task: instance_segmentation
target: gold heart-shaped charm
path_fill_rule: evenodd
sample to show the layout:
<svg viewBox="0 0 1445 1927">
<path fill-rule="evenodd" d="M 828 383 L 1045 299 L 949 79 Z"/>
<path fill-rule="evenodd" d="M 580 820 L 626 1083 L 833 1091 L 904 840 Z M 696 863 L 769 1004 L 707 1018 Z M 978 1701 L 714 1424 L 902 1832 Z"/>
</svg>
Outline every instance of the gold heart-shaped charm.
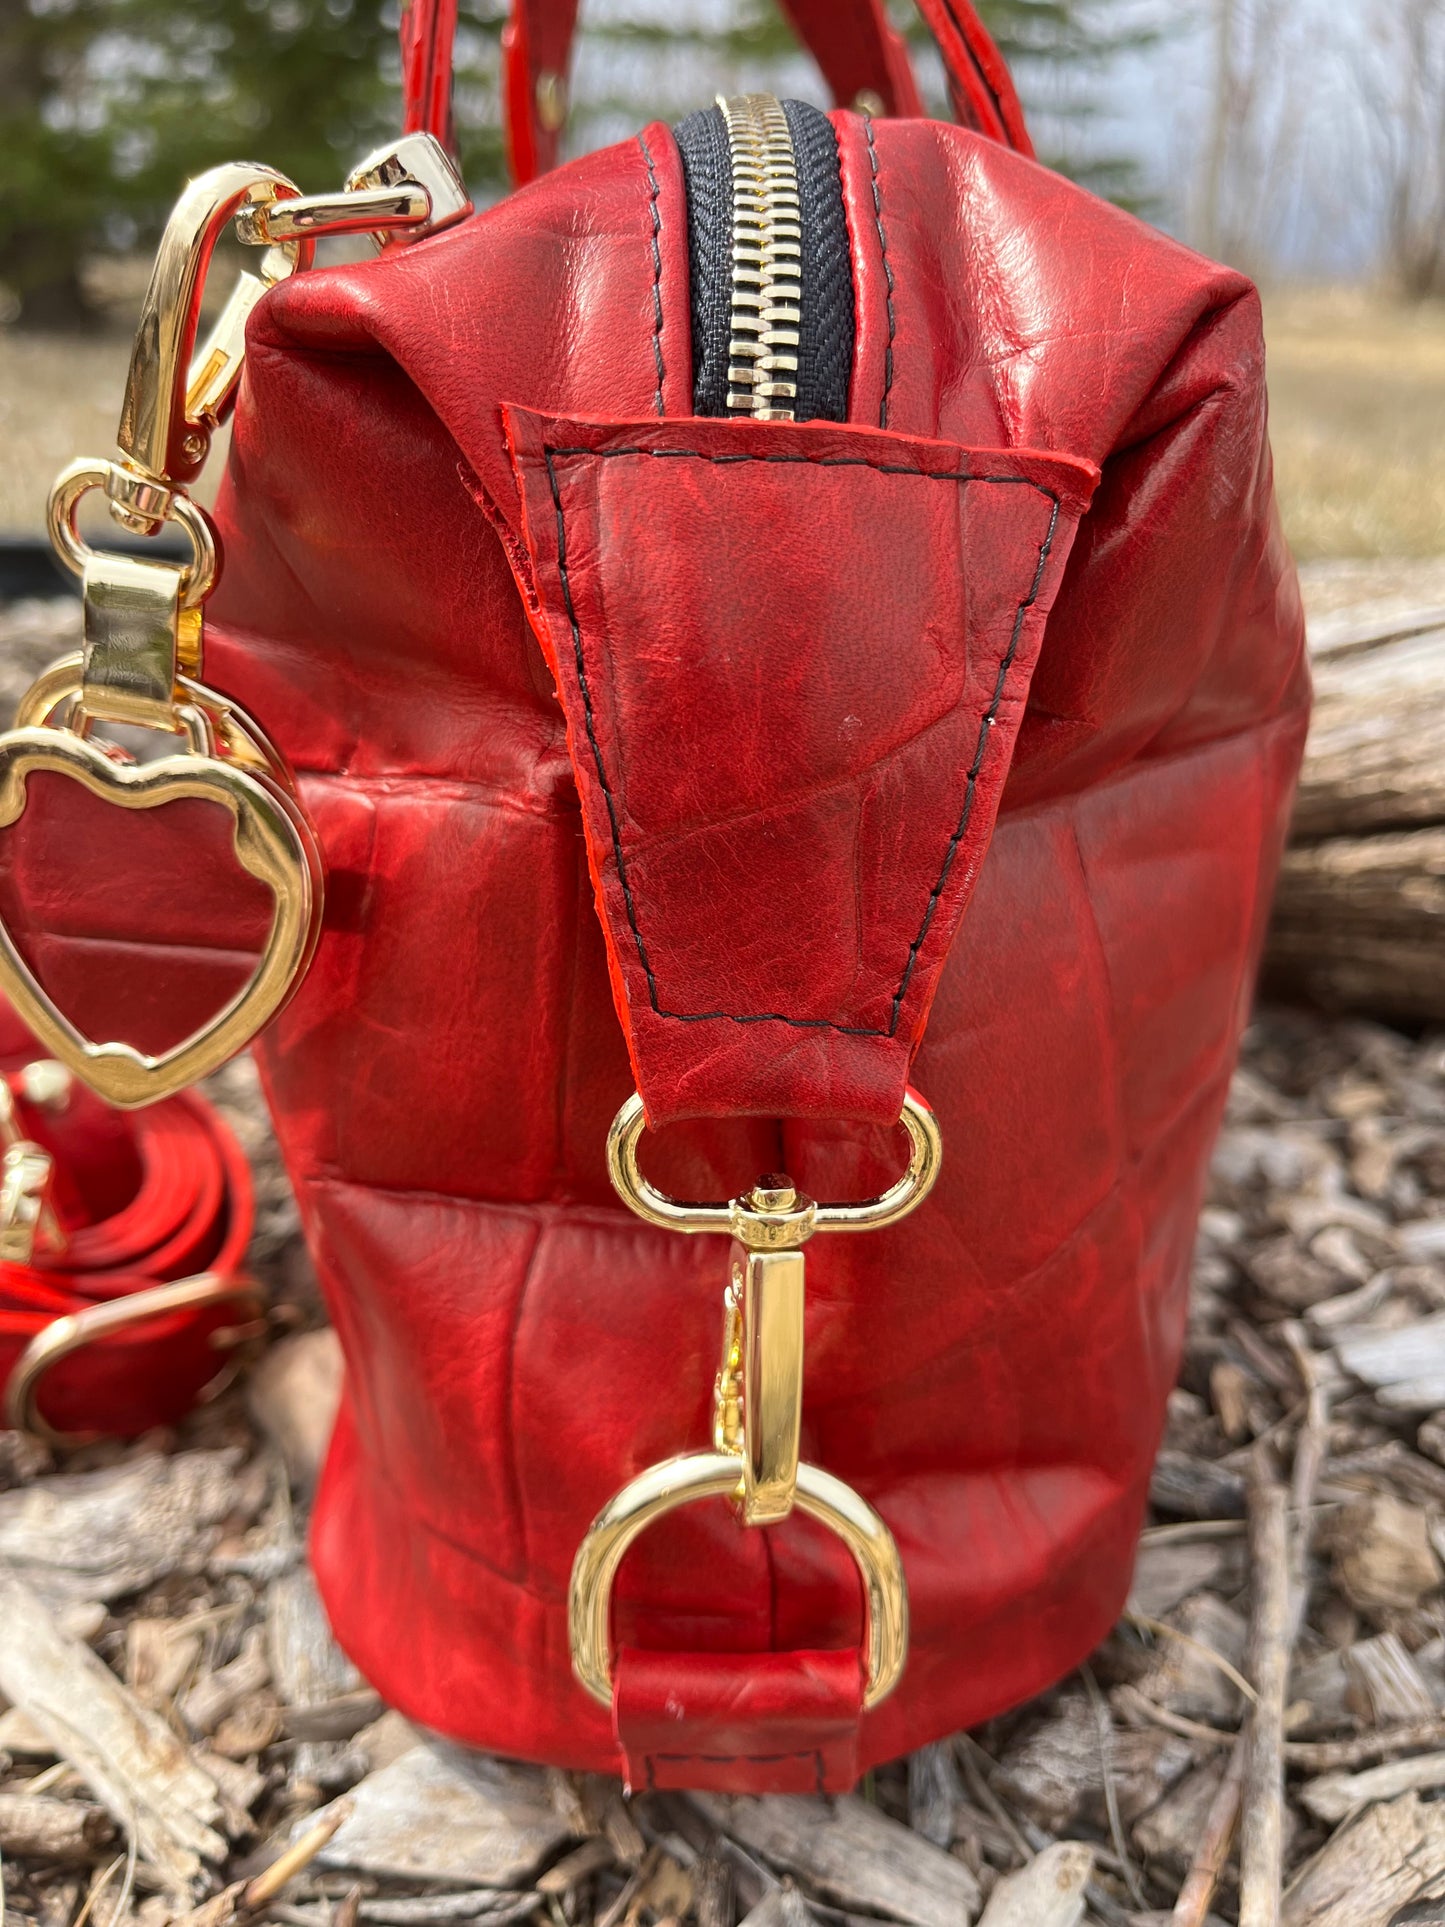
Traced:
<svg viewBox="0 0 1445 1927">
<path fill-rule="evenodd" d="M 216 803 L 231 812 L 235 855 L 242 868 L 269 888 L 275 905 L 271 927 L 254 975 L 214 1017 L 175 1046 L 149 1056 L 126 1043 L 90 1040 L 57 1008 L 0 922 L 0 987 L 41 1044 L 111 1105 L 131 1108 L 151 1103 L 195 1082 L 236 1054 L 280 1009 L 303 973 L 315 941 L 321 906 L 321 865 L 312 830 L 282 786 L 259 769 L 193 751 L 138 765 L 126 764 L 68 727 L 29 726 L 0 735 L 0 829 L 14 824 L 26 809 L 28 777 L 34 772 L 51 772 L 74 780 L 102 801 L 131 810 L 150 810 L 190 798 Z"/>
</svg>

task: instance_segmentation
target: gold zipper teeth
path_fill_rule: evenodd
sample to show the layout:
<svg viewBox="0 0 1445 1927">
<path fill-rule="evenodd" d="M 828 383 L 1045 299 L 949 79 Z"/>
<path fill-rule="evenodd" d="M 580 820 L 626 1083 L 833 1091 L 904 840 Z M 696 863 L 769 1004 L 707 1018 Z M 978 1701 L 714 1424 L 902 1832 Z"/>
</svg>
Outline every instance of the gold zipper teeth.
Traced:
<svg viewBox="0 0 1445 1927">
<path fill-rule="evenodd" d="M 796 157 L 788 122 L 777 99 L 769 95 L 749 95 L 731 99 L 717 98 L 727 126 L 733 186 L 732 283 L 727 406 L 731 412 L 761 420 L 793 421 L 801 318 L 801 229 Z"/>
</svg>

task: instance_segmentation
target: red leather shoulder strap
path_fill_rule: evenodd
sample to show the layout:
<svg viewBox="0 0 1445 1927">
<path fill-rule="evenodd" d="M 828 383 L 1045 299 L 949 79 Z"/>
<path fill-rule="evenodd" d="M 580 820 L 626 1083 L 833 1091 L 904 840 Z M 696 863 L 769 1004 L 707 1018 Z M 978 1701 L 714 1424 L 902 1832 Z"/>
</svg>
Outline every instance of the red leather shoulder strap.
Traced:
<svg viewBox="0 0 1445 1927">
<path fill-rule="evenodd" d="M 558 158 L 578 0 L 516 0 L 502 40 L 502 95 L 512 175 L 519 185 L 551 169 Z M 784 11 L 815 57 L 839 105 L 852 105 L 861 94 L 876 94 L 885 114 L 913 118 L 923 111 L 904 41 L 889 21 L 882 0 L 780 0 Z M 1033 151 L 1015 88 L 1003 58 L 968 0 L 920 0 L 920 9 L 940 47 L 956 114 L 961 123 L 1028 155 Z M 451 71 L 457 0 L 405 0 L 401 26 L 406 130 L 432 132 L 451 144 Z"/>
<path fill-rule="evenodd" d="M 72 1092 L 67 1108 L 55 1116 L 29 1105 L 21 1086 L 12 1095 L 23 1132 L 56 1160 L 52 1200 L 68 1239 L 63 1253 L 40 1249 L 31 1263 L 0 1263 L 0 1390 L 9 1391 L 12 1374 L 26 1366 L 53 1327 L 95 1307 L 135 1296 L 137 1308 L 159 1285 L 209 1272 L 231 1280 L 243 1265 L 253 1220 L 250 1174 L 244 1154 L 218 1113 L 193 1092 L 184 1093 L 135 1113 L 116 1113 L 80 1087 Z M 216 1334 L 252 1316 L 232 1297 L 142 1316 L 125 1328 L 59 1355 L 34 1382 L 35 1415 L 58 1433 L 130 1436 L 180 1419 L 225 1365 Z"/>
</svg>

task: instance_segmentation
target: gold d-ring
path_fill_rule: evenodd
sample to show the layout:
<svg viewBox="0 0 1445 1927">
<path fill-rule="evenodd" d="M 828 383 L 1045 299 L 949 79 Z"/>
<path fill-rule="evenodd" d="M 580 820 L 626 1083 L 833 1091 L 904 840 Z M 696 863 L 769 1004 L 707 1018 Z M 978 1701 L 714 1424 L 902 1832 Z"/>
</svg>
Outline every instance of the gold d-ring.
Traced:
<svg viewBox="0 0 1445 1927">
<path fill-rule="evenodd" d="M 226 761 L 266 774 L 291 796 L 295 793 L 295 780 L 284 758 L 254 719 L 234 707 L 224 695 L 181 673 L 175 679 L 178 712 L 185 707 L 198 712 L 209 726 L 215 747 Z M 83 694 L 84 658 L 79 651 L 58 659 L 42 672 L 17 705 L 12 727 L 18 730 L 46 726 L 63 704 L 71 707 L 64 726 L 76 727 L 76 706 Z"/>
<path fill-rule="evenodd" d="M 60 1433 L 39 1414 L 37 1402 L 41 1383 L 46 1374 L 66 1356 L 139 1323 L 168 1314 L 231 1300 L 262 1301 L 257 1284 L 242 1277 L 206 1273 L 164 1283 L 52 1319 L 32 1338 L 13 1368 L 5 1391 L 4 1420 L 7 1427 L 30 1434 L 48 1444 L 65 1447 L 89 1442 L 94 1435 Z"/>
<path fill-rule="evenodd" d="M 876 1198 L 850 1203 L 807 1203 L 803 1214 L 794 1214 L 790 1229 L 755 1241 L 773 1248 L 800 1244 L 815 1231 L 859 1231 L 881 1229 L 903 1220 L 925 1200 L 937 1177 L 942 1161 L 942 1138 L 933 1109 L 911 1088 L 906 1092 L 900 1120 L 910 1139 L 910 1156 L 904 1175 Z M 657 1190 L 640 1172 L 637 1149 L 647 1124 L 641 1096 L 636 1093 L 621 1106 L 608 1132 L 607 1151 L 609 1174 L 617 1194 L 640 1218 L 659 1227 L 689 1233 L 730 1233 L 751 1244 L 745 1223 L 740 1223 L 740 1201 L 709 1203 L 676 1201 Z"/>
<path fill-rule="evenodd" d="M 613 1583 L 622 1561 L 634 1541 L 663 1514 L 697 1499 L 740 1496 L 743 1468 L 734 1454 L 704 1452 L 678 1457 L 649 1468 L 617 1493 L 597 1516 L 583 1540 L 573 1564 L 568 1599 L 569 1631 L 574 1673 L 585 1690 L 603 1706 L 612 1704 L 610 1614 Z M 866 1613 L 865 1642 L 867 1661 L 864 1707 L 871 1710 L 895 1688 L 906 1664 L 909 1634 L 908 1597 L 901 1562 L 893 1537 L 876 1511 L 854 1490 L 819 1467 L 800 1463 L 797 1472 L 796 1506 L 837 1534 L 851 1551 L 863 1583 Z"/>
</svg>

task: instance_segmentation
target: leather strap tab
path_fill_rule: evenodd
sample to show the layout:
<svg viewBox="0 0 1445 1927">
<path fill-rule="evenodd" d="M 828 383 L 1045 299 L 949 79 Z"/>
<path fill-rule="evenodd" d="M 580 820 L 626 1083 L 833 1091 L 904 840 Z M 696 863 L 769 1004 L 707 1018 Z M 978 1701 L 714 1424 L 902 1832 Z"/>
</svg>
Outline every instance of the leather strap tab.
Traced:
<svg viewBox="0 0 1445 1927">
<path fill-rule="evenodd" d="M 742 1793 L 755 1790 L 764 1771 L 770 1791 L 813 1794 L 849 1792 L 858 1780 L 858 1741 L 864 1688 L 862 1661 L 856 1651 L 729 1654 L 691 1654 L 623 1649 L 615 1665 L 614 1727 L 631 1791 L 679 1789 Z"/>
<path fill-rule="evenodd" d="M 505 415 L 523 507 L 531 615 L 564 707 L 617 1006 L 650 1122 L 743 1113 L 896 1121 L 936 981 L 986 851 L 1050 605 L 1097 471 L 1068 457 L 978 450 L 853 427 L 690 421 L 614 425 L 558 420 L 513 407 Z"/>
</svg>

